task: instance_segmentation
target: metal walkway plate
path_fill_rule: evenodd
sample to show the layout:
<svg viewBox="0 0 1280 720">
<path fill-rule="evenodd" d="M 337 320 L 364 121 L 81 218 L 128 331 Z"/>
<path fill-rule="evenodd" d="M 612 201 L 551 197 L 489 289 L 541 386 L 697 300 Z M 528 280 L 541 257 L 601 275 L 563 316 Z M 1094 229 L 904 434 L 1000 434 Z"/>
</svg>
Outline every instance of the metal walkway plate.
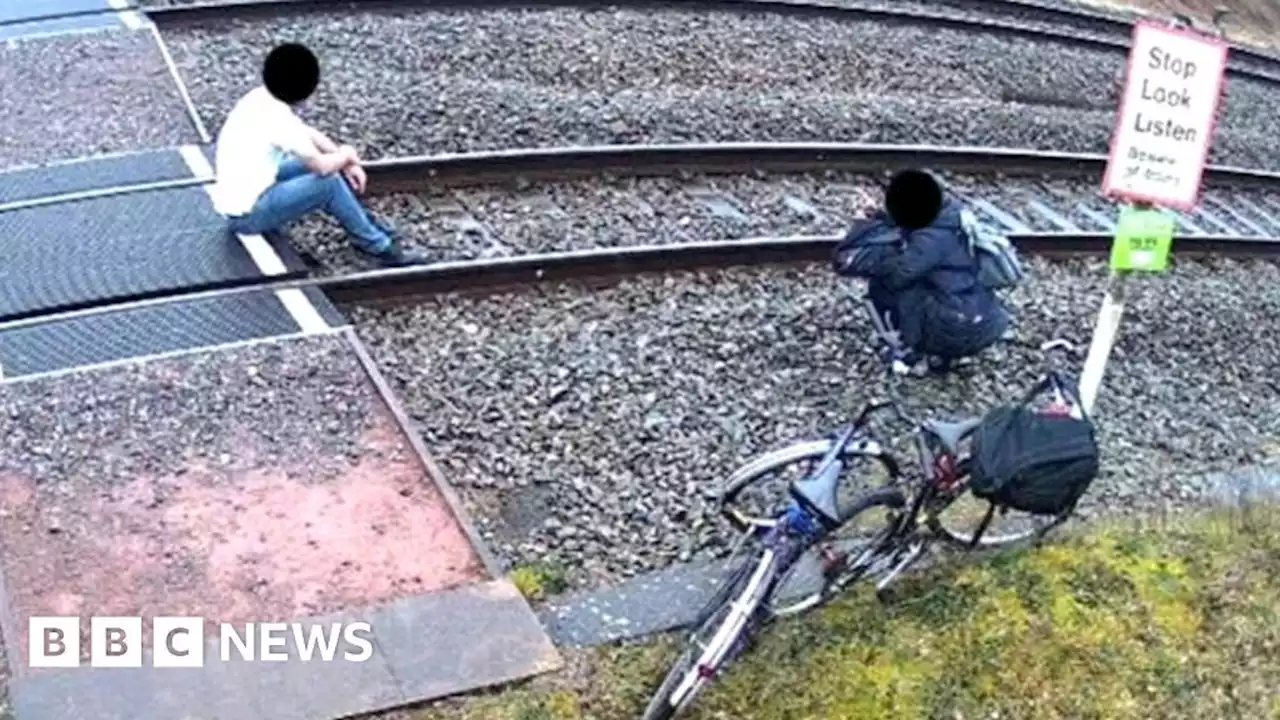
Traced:
<svg viewBox="0 0 1280 720">
<path fill-rule="evenodd" d="M 0 25 L 0 41 L 33 36 L 43 36 L 82 32 L 99 32 L 124 27 L 116 13 L 97 12 L 93 14 L 83 14 L 27 20 L 17 20 Z"/>
<path fill-rule="evenodd" d="M 163 302 L 126 310 L 106 311 L 84 316 L 27 325 L 7 330 L 0 328 L 0 374 L 7 379 L 163 354 L 299 333 L 301 328 L 273 292 L 253 291 L 197 300 Z"/>
<path fill-rule="evenodd" d="M 130 185 L 139 185 L 194 177 L 178 149 L 164 149 L 69 161 L 52 165 L 16 169 L 0 173 L 0 206 L 34 199 Z"/>
<path fill-rule="evenodd" d="M 106 0 L 4 0 L 0 5 L 0 24 L 9 24 L 26 20 L 82 13 L 107 13 L 113 10 Z"/>
<path fill-rule="evenodd" d="M 119 28 L 125 25 L 119 12 L 106 0 L 3 0 L 0 4 L 0 40 L 36 35 L 48 35 Z"/>
<path fill-rule="evenodd" d="M 227 228 L 225 219 L 214 211 L 207 194 L 200 186 L 85 200 L 0 213 L 0 256 L 6 260 L 0 268 L 0 322 L 61 310 L 80 308 L 111 301 L 140 298 L 186 289 L 227 287 L 251 283 L 264 277 L 240 241 Z M 292 275 L 306 271 L 297 254 L 279 242 L 272 244 Z"/>
</svg>

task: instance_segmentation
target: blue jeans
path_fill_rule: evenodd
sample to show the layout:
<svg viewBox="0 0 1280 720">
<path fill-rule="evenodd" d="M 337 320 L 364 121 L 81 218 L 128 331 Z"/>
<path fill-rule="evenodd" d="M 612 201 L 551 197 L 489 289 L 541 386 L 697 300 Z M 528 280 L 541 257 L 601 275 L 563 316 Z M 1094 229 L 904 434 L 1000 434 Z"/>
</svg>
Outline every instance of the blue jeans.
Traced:
<svg viewBox="0 0 1280 720">
<path fill-rule="evenodd" d="M 229 218 L 231 230 L 239 234 L 261 234 L 274 231 L 314 211 L 322 209 L 335 218 L 352 237 L 358 248 L 373 253 L 382 253 L 391 247 L 391 239 L 386 230 L 378 225 L 360 202 L 352 188 L 340 172 L 325 176 L 310 172 L 300 159 L 289 157 L 280 164 L 275 183 L 262 194 L 248 214 Z"/>
</svg>

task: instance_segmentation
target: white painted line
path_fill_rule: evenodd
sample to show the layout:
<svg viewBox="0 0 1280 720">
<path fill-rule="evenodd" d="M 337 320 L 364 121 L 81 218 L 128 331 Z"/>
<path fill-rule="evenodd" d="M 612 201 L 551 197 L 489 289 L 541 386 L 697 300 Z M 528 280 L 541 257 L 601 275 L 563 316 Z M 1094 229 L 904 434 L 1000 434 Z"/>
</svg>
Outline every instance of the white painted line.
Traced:
<svg viewBox="0 0 1280 720">
<path fill-rule="evenodd" d="M 182 145 L 178 150 L 185 163 L 195 178 L 212 182 L 215 178 L 215 171 L 200 147 L 195 145 Z"/>
<path fill-rule="evenodd" d="M 131 30 L 136 30 L 142 28 L 147 22 L 146 18 L 136 11 L 129 9 L 130 7 L 128 0 L 107 0 L 107 4 L 111 7 L 117 10 L 116 14 L 121 23 L 127 28 Z"/>
<path fill-rule="evenodd" d="M 203 152 L 201 148 L 191 145 L 184 145 L 178 149 L 188 167 L 194 176 L 200 178 L 208 178 L 212 179 L 216 177 L 215 172 L 211 164 Z"/>
<path fill-rule="evenodd" d="M 315 334 L 329 331 L 330 327 L 320 314 L 313 304 L 306 296 L 302 290 L 296 289 L 276 291 L 276 296 L 290 313 L 304 333 Z"/>
<path fill-rule="evenodd" d="M 275 276 L 286 274 L 287 269 L 282 260 L 262 235 L 238 235 L 246 250 L 264 275 Z"/>
<path fill-rule="evenodd" d="M 276 296 L 304 333 L 318 333 L 327 331 L 331 328 L 301 289 L 287 289 L 276 291 Z M 287 269 L 281 258 L 262 235 L 247 235 L 235 234 L 260 271 L 268 277 L 286 274 Z M 187 145 L 179 149 L 184 161 L 196 177 L 213 179 L 215 175 L 213 168 L 199 147 Z M 213 185 L 205 185 L 205 191 L 212 197 Z"/>
</svg>

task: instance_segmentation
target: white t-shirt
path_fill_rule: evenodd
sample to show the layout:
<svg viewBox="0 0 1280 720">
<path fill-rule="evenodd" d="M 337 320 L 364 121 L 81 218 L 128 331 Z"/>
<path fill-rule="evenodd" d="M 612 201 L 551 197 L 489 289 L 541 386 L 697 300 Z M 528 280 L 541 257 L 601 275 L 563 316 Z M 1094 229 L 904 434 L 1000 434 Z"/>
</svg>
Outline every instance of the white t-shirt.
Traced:
<svg viewBox="0 0 1280 720">
<path fill-rule="evenodd" d="M 243 215 L 249 213 L 260 195 L 275 182 L 279 163 L 287 152 L 297 155 L 315 152 L 310 128 L 297 116 L 289 106 L 273 97 L 265 87 L 259 86 L 242 97 L 232 109 L 218 135 L 216 154 L 216 180 L 212 195 L 215 209 L 225 215 Z"/>
</svg>

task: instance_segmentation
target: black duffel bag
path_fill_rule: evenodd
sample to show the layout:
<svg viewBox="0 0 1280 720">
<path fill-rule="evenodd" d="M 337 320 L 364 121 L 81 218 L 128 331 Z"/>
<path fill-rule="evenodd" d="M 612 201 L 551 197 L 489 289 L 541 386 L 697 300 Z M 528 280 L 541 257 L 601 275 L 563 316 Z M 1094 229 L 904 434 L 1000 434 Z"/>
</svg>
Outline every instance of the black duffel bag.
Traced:
<svg viewBox="0 0 1280 720">
<path fill-rule="evenodd" d="M 1080 419 L 1063 414 L 1057 415 L 1038 412 L 1025 403 L 1001 406 L 987 413 L 974 435 L 970 489 L 975 496 L 999 506 L 1039 515 L 1062 515 L 1071 511 L 1099 473 L 1099 451 L 1093 423 L 1085 416 Z"/>
</svg>

